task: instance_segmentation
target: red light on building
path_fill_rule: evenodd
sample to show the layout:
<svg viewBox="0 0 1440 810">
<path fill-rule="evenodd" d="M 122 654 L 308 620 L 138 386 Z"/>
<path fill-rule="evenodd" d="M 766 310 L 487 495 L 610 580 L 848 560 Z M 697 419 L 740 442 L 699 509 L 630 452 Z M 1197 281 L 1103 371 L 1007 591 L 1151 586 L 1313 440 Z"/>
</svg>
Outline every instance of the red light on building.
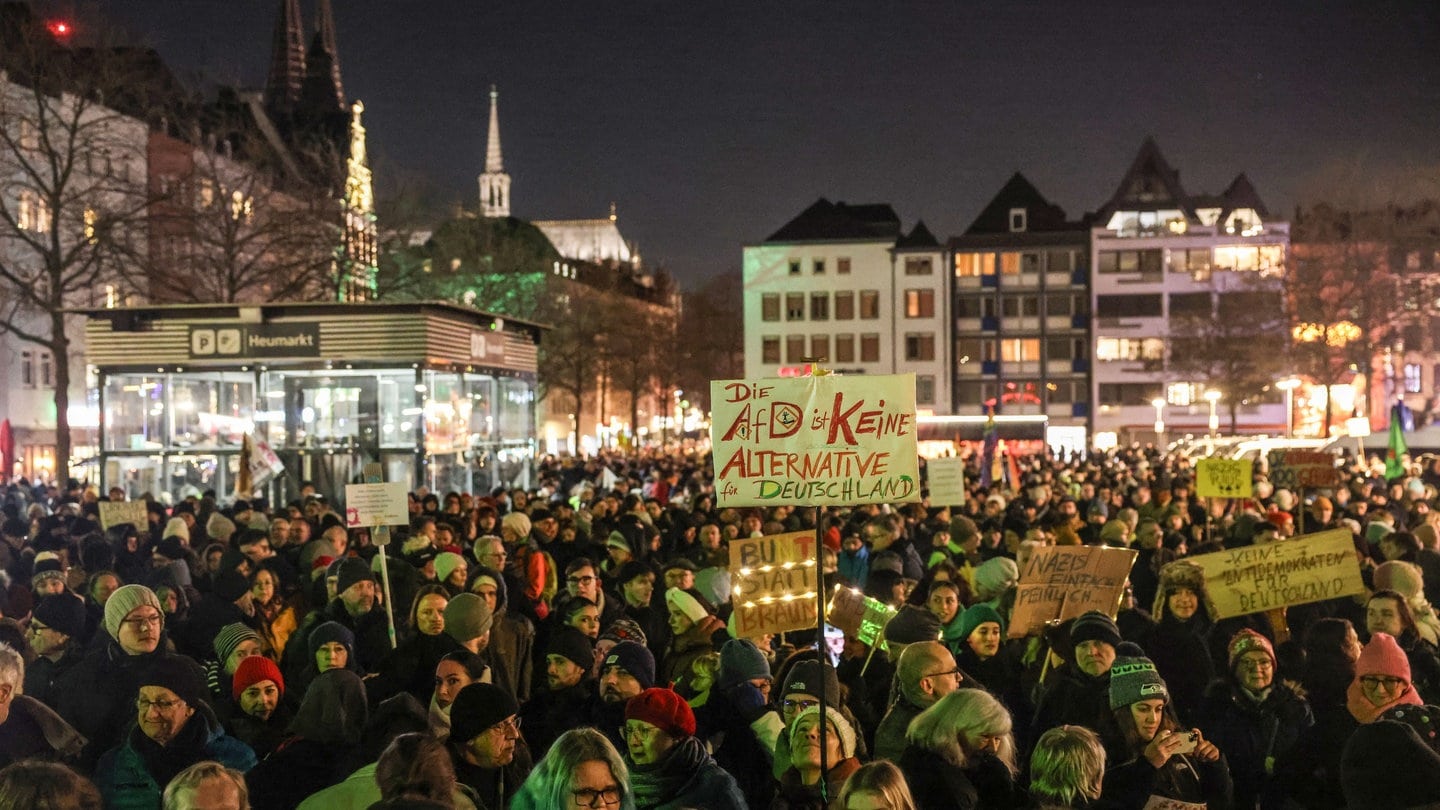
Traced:
<svg viewBox="0 0 1440 810">
<path fill-rule="evenodd" d="M 61 20 L 53 20 L 47 23 L 47 29 L 55 38 L 68 38 L 73 32 L 73 28 L 67 21 Z"/>
</svg>

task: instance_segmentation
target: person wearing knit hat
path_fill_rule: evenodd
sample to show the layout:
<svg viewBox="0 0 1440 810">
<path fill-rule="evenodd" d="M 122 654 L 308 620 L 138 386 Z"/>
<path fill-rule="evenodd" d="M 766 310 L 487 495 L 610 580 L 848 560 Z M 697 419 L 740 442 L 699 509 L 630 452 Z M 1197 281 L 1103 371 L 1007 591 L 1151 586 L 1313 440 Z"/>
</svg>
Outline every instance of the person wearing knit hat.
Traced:
<svg viewBox="0 0 1440 810">
<path fill-rule="evenodd" d="M 235 737 L 251 747 L 258 757 L 264 758 L 274 751 L 287 737 L 286 730 L 293 718 L 293 709 L 284 699 L 285 683 L 277 665 L 265 656 L 252 656 L 243 660 L 232 678 L 229 691 L 231 710 L 226 725 Z"/>
<path fill-rule="evenodd" d="M 905 605 L 889 620 L 884 629 L 884 636 L 892 658 L 897 659 L 903 651 L 903 645 L 924 641 L 932 641 L 939 640 L 942 629 L 939 621 L 930 610 L 914 605 Z"/>
<path fill-rule="evenodd" d="M 744 810 L 747 806 L 734 777 L 711 757 L 702 741 L 696 738 L 696 718 L 687 702 L 671 689 L 648 688 L 625 704 L 622 754 L 629 768 L 630 782 L 638 807 L 702 807 L 720 810 Z"/>
<path fill-rule="evenodd" d="M 747 681 L 764 691 L 768 691 L 771 679 L 771 670 L 767 659 L 751 639 L 735 638 L 725 643 L 720 650 L 720 665 L 717 678 L 717 684 L 721 691 L 727 691 Z"/>
<path fill-rule="evenodd" d="M 662 682 L 673 684 L 682 695 L 695 696 L 690 684 L 694 678 L 693 663 L 699 657 L 714 651 L 713 636 L 725 626 L 693 592 L 672 588 L 666 591 L 666 602 L 669 613 L 670 643 L 663 657 L 663 670 L 660 676 Z"/>
<path fill-rule="evenodd" d="M 1035 738 L 1045 730 L 1060 725 L 1082 725 L 1092 729 L 1108 727 L 1110 711 L 1108 701 L 1110 670 L 1122 640 L 1114 620 L 1107 614 L 1097 611 L 1088 611 L 1070 622 L 1068 637 L 1060 640 L 1060 634 L 1046 633 L 1052 644 L 1067 644 L 1063 654 L 1069 659 L 1046 683 L 1037 704 L 1031 739 Z"/>
<path fill-rule="evenodd" d="M 1210 634 L 1213 612 L 1210 607 L 1203 569 L 1189 560 L 1178 560 L 1165 565 L 1159 572 L 1152 613 L 1156 623 L 1144 644 L 1145 652 L 1166 680 L 1178 715 L 1184 719 L 1198 717 L 1206 690 L 1217 674 L 1215 659 L 1205 640 Z M 1217 647 L 1225 639 L 1217 638 Z"/>
<path fill-rule="evenodd" d="M 227 676 L 233 676 L 239 664 L 244 658 L 261 655 L 263 651 L 263 642 L 259 634 L 243 623 L 232 623 L 221 628 L 213 639 L 213 646 L 217 661 L 220 665 L 220 671 Z"/>
<path fill-rule="evenodd" d="M 435 559 L 435 570 L 437 580 L 449 590 L 452 595 L 459 594 L 465 590 L 468 577 L 468 566 L 463 556 L 447 551 L 439 554 Z"/>
<path fill-rule="evenodd" d="M 562 627 L 553 632 L 546 646 L 546 686 L 553 692 L 572 687 L 590 679 L 595 663 L 595 654 L 591 639 L 583 633 L 571 627 Z"/>
<path fill-rule="evenodd" d="M 845 780 L 861 766 L 857 756 L 857 735 L 855 729 L 842 713 L 831 707 L 810 706 L 800 712 L 788 729 L 787 739 L 790 764 L 780 778 L 779 799 L 791 807 L 823 806 L 821 795 L 838 796 Z"/>
<path fill-rule="evenodd" d="M 646 646 L 628 641 L 614 645 L 599 664 L 599 690 L 601 699 L 604 703 L 621 704 L 642 691 L 655 685 L 656 667 L 654 658 Z"/>
<path fill-rule="evenodd" d="M 462 646 L 477 654 L 481 653 L 488 644 L 489 636 L 493 623 L 493 612 L 486 601 L 476 594 L 467 592 L 456 596 L 447 603 L 444 611 L 445 623 L 444 632 Z"/>
<path fill-rule="evenodd" d="M 1277 663 L 1271 642 L 1262 635 L 1250 629 L 1243 629 L 1232 637 L 1227 649 L 1228 667 L 1223 680 L 1208 689 L 1201 713 L 1210 741 L 1226 753 L 1232 779 L 1236 807 L 1255 807 L 1264 796 L 1275 795 L 1282 788 L 1272 784 L 1276 761 L 1286 757 L 1315 721 L 1307 702 L 1288 684 L 1276 678 Z"/>
<path fill-rule="evenodd" d="M 530 518 L 524 512 L 509 512 L 502 518 L 500 526 L 502 539 L 508 544 L 525 542 L 532 530 L 532 524 Z"/>
<path fill-rule="evenodd" d="M 1437 807 L 1437 800 L 1440 796 L 1440 754 L 1425 744 L 1413 727 L 1394 720 L 1380 720 L 1357 728 L 1343 747 L 1340 776 L 1345 804 L 1349 810 L 1424 810 Z"/>
<path fill-rule="evenodd" d="M 339 622 L 329 621 L 316 626 L 306 639 L 312 663 L 316 674 L 322 673 L 331 669 L 348 669 L 359 674 L 364 674 L 355 652 L 355 638 L 353 632 Z"/>
<path fill-rule="evenodd" d="M 213 512 L 207 522 L 205 527 L 206 535 L 213 541 L 227 546 L 231 537 L 237 530 L 236 523 L 219 512 Z"/>
<path fill-rule="evenodd" d="M 159 643 L 164 622 L 164 614 L 160 603 L 154 592 L 144 586 L 131 584 L 117 589 L 106 602 L 104 613 L 104 625 L 106 632 L 124 648 L 127 654 L 135 655 L 153 652 Z"/>
<path fill-rule="evenodd" d="M 335 594 L 345 602 L 349 611 L 352 601 L 358 609 L 351 611 L 353 616 L 368 612 L 375 602 L 375 590 L 376 580 L 370 566 L 363 559 L 347 557 L 339 560 L 335 573 L 336 579 Z M 368 591 L 369 599 L 365 599 L 361 591 Z"/>
<path fill-rule="evenodd" d="M 515 698 L 506 691 L 491 684 L 480 682 L 471 684 L 460 690 L 451 707 L 451 725 L 450 742 L 457 780 L 476 790 L 485 806 L 495 808 L 505 807 L 519 785 L 517 780 L 501 778 L 499 771 L 513 761 L 521 738 L 519 708 Z"/>
<path fill-rule="evenodd" d="M 1402 705 L 1423 705 L 1423 701 L 1412 684 L 1410 664 L 1403 649 L 1389 633 L 1376 631 L 1363 649 L 1355 665 L 1355 676 L 1347 691 L 1347 707 L 1354 718 L 1361 723 L 1372 722 L 1389 709 Z"/>
<path fill-rule="evenodd" d="M 1019 570 L 1016 562 L 1006 557 L 993 557 L 977 567 L 974 572 L 974 588 L 977 601 L 995 603 L 1011 587 L 1019 582 Z"/>
<path fill-rule="evenodd" d="M 64 593 L 40 598 L 33 607 L 26 637 L 36 659 L 25 667 L 24 694 L 52 706 L 56 703 L 53 688 L 60 676 L 77 664 L 85 654 L 83 642 L 87 618 L 84 600 L 72 594 Z"/>
<path fill-rule="evenodd" d="M 808 705 L 814 705 L 819 702 L 822 690 L 825 704 L 833 708 L 840 708 L 842 704 L 839 692 L 840 684 L 835 669 L 828 664 L 812 658 L 808 658 L 795 663 L 784 676 L 780 704 L 783 723 L 788 727 L 794 720 L 797 713 Z"/>
<path fill-rule="evenodd" d="M 543 686 L 535 689 L 521 711 L 527 744 L 535 751 L 546 751 L 558 736 L 577 723 L 577 718 L 588 716 L 598 692 L 594 675 L 594 654 L 590 637 L 573 628 L 561 627 L 551 633 L 544 651 L 545 680 Z"/>
<path fill-rule="evenodd" d="M 1123 734 L 1123 747 L 1116 747 L 1116 767 L 1107 769 L 1105 782 L 1102 786 L 1102 804 L 1121 806 L 1143 806 L 1152 796 L 1215 807 L 1229 806 L 1230 783 L 1228 767 L 1218 747 L 1197 729 L 1182 729 L 1168 708 L 1169 690 L 1151 660 L 1141 657 L 1120 657 L 1115 660 L 1110 674 L 1109 699 L 1115 725 Z"/>
<path fill-rule="evenodd" d="M 181 541 L 183 544 L 188 545 L 190 538 L 190 531 L 189 524 L 182 516 L 176 516 L 170 518 L 166 523 L 162 535 L 162 540 L 174 537 Z"/>
<path fill-rule="evenodd" d="M 694 625 L 703 621 L 711 615 L 709 610 L 693 595 L 679 588 L 671 588 L 666 590 L 666 603 L 671 615 L 671 631 L 677 635 L 683 633 Z M 681 617 L 687 621 L 677 623 L 676 616 Z"/>
</svg>

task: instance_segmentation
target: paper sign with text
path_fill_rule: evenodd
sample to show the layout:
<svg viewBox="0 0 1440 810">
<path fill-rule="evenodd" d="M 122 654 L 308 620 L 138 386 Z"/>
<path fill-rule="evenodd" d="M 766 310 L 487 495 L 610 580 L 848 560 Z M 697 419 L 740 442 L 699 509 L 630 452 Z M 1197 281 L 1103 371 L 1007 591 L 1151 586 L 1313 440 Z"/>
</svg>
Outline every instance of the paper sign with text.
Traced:
<svg viewBox="0 0 1440 810">
<path fill-rule="evenodd" d="M 147 504 L 143 501 L 127 501 L 121 502 L 99 501 L 99 515 L 102 529 L 107 530 L 113 526 L 128 524 L 134 525 L 141 532 L 148 531 L 148 523 Z"/>
<path fill-rule="evenodd" d="M 252 486 L 257 488 L 263 485 L 271 479 L 285 472 L 284 464 L 268 443 L 256 434 L 251 434 L 251 451 L 249 462 Z"/>
<path fill-rule="evenodd" d="M 1125 583 L 1138 552 L 1131 549 L 1090 546 L 1057 546 L 1038 549 L 1021 572 L 1019 584 L 1008 635 L 1017 638 L 1038 633 L 1048 621 L 1070 619 L 1090 610 L 1098 610 L 1113 617 L 1116 613 Z"/>
<path fill-rule="evenodd" d="M 1351 534 L 1346 528 L 1305 535 L 1284 541 L 1244 547 L 1187 558 L 1204 570 L 1207 591 L 1217 615 L 1211 618 L 1224 618 L 1363 593 L 1365 589 Z"/>
<path fill-rule="evenodd" d="M 408 509 L 408 490 L 404 483 L 366 483 L 362 484 L 348 484 L 345 489 L 346 525 L 350 528 L 396 525 L 408 525 L 410 521 Z"/>
<path fill-rule="evenodd" d="M 1152 794 L 1142 810 L 1207 810 L 1207 803 L 1194 803 Z"/>
<path fill-rule="evenodd" d="M 1340 485 L 1340 475 L 1336 463 L 1336 454 L 1318 451 L 1288 449 L 1290 450 L 1270 450 L 1267 456 L 1269 467 L 1268 479 L 1275 487 L 1296 490 L 1303 488 L 1334 488 Z"/>
<path fill-rule="evenodd" d="M 744 638 L 756 638 L 768 633 L 779 633 L 816 627 L 817 620 L 816 537 L 812 530 L 763 537 L 736 539 L 730 542 L 730 567 L 736 636 Z"/>
<path fill-rule="evenodd" d="M 716 475 L 715 486 L 718 506 L 815 505 L 917 502 L 920 498 L 915 409 L 915 376 L 907 374 L 878 376 L 824 376 L 712 382 L 712 441 Z"/>
<path fill-rule="evenodd" d="M 888 622 L 897 614 L 898 610 L 871 597 L 864 596 L 860 591 L 842 586 L 836 589 L 827 608 L 827 622 L 867 645 L 873 645 L 881 639 L 881 649 L 887 649 L 883 642 L 883 631 Z"/>
<path fill-rule="evenodd" d="M 1253 476 L 1252 462 L 1246 459 L 1201 458 L 1196 462 L 1196 497 L 1241 498 L 1248 498 L 1253 496 L 1252 480 Z"/>
<path fill-rule="evenodd" d="M 964 471 L 964 461 L 958 457 L 943 457 L 928 460 L 927 465 L 929 501 L 932 506 L 958 506 L 965 504 Z"/>
</svg>

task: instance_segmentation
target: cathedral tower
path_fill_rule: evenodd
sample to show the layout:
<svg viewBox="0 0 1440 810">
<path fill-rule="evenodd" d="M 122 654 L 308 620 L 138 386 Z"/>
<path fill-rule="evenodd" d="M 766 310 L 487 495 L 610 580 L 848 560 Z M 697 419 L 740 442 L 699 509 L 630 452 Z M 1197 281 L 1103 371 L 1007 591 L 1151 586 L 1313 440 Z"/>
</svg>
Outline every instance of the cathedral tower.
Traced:
<svg viewBox="0 0 1440 810">
<path fill-rule="evenodd" d="M 498 91 L 492 84 L 490 92 L 490 111 L 485 170 L 479 177 L 480 208 L 482 217 L 497 218 L 510 216 L 510 194 L 511 178 L 503 169 L 503 165 L 498 120 Z"/>
</svg>

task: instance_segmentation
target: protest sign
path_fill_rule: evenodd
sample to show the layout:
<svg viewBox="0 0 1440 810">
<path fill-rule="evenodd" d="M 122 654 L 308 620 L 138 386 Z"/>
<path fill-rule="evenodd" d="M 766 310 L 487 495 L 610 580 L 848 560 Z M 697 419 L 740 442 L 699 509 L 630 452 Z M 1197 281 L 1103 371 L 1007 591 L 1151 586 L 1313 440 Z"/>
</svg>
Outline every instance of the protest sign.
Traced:
<svg viewBox="0 0 1440 810">
<path fill-rule="evenodd" d="M 285 472 L 284 464 L 266 441 L 257 434 L 251 434 L 251 449 L 248 459 L 251 477 L 251 486 L 255 488 L 262 486 L 271 479 Z"/>
<path fill-rule="evenodd" d="M 366 483 L 345 485 L 346 505 L 346 524 L 348 528 L 373 527 L 392 525 L 408 525 L 409 520 L 407 487 L 402 483 Z"/>
<path fill-rule="evenodd" d="M 931 458 L 927 463 L 929 502 L 934 506 L 958 506 L 965 504 L 964 475 L 964 461 L 958 457 Z"/>
<path fill-rule="evenodd" d="M 1012 638 L 1023 637 L 1040 631 L 1048 621 L 1070 619 L 1090 610 L 1098 610 L 1108 615 L 1115 615 L 1131 567 L 1138 552 L 1131 549 L 1090 546 L 1056 546 L 1038 549 L 1029 560 L 1021 574 L 1008 634 Z"/>
<path fill-rule="evenodd" d="M 1207 591 L 1218 619 L 1362 593 L 1365 589 L 1350 532 L 1344 528 L 1300 536 L 1286 541 L 1249 546 L 1187 558 L 1204 570 Z"/>
<path fill-rule="evenodd" d="M 883 630 L 890 620 L 897 614 L 898 610 L 873 598 L 864 596 L 860 590 L 843 586 L 837 586 L 826 609 L 828 623 L 864 643 L 873 646 L 880 639 L 882 650 L 887 648 L 883 641 Z"/>
<path fill-rule="evenodd" d="M 735 636 L 743 638 L 755 638 L 766 634 L 813 628 L 817 621 L 816 538 L 813 530 L 769 536 L 731 540 L 729 547 L 734 610 Z"/>
<path fill-rule="evenodd" d="M 712 381 L 712 440 L 716 477 L 715 485 L 718 506 L 811 505 L 917 502 L 920 498 L 915 412 L 915 375 L 898 375 L 846 377 L 831 375 L 744 381 Z"/>
<path fill-rule="evenodd" d="M 1208 805 L 1204 803 L 1194 803 L 1151 794 L 1142 810 L 1206 810 Z"/>
<path fill-rule="evenodd" d="M 1253 466 L 1251 461 L 1246 459 L 1201 458 L 1196 462 L 1196 497 L 1243 498 L 1252 497 Z"/>
<path fill-rule="evenodd" d="M 1285 450 L 1271 450 L 1267 455 L 1269 470 L 1268 480 L 1276 487 L 1297 490 L 1303 488 L 1333 488 L 1340 485 L 1340 478 L 1335 455 L 1327 452 L 1289 449 Z"/>
<path fill-rule="evenodd" d="M 127 501 L 121 502 L 99 501 L 99 515 L 102 529 L 107 530 L 114 526 L 125 524 L 134 525 L 138 530 L 143 532 L 149 529 L 148 523 L 147 504 L 143 501 Z"/>
</svg>

